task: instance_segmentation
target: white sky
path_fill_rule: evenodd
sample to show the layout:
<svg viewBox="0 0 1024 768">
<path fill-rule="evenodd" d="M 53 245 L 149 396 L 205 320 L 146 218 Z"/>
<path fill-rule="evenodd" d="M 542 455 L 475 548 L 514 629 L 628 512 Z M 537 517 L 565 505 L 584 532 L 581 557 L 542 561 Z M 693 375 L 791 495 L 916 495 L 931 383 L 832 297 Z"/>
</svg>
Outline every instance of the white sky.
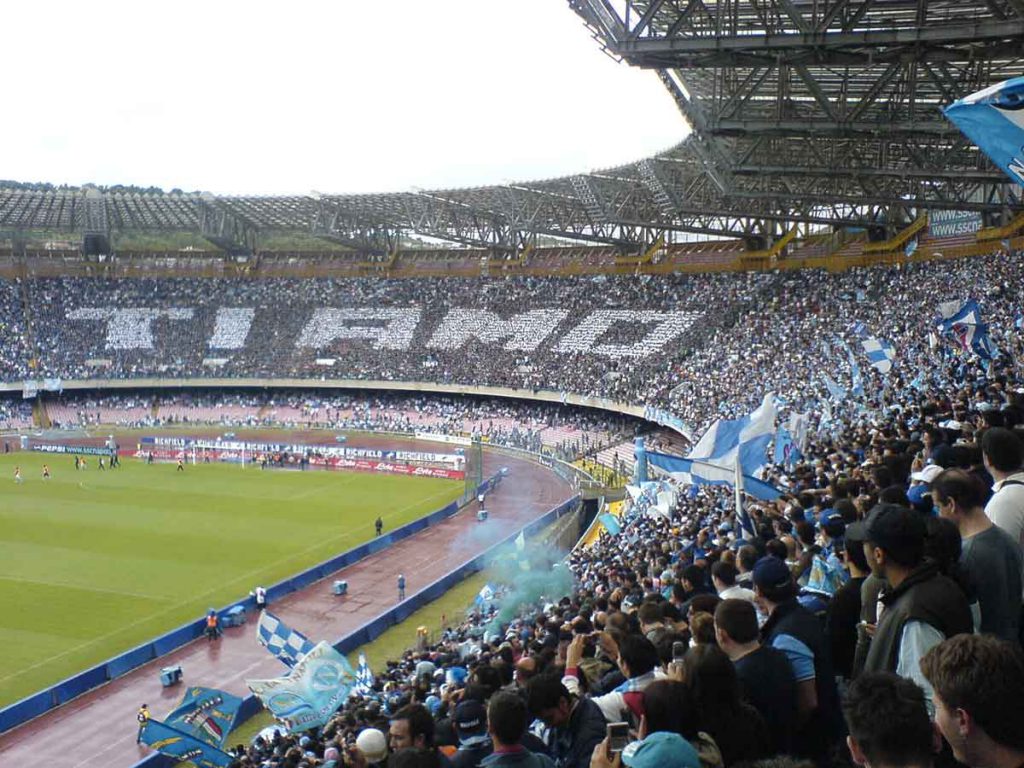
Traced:
<svg viewBox="0 0 1024 768">
<path fill-rule="evenodd" d="M 0 178 L 58 183 L 136 184 L 227 193 L 371 192 L 496 183 L 543 178 L 611 166 L 662 150 L 682 139 L 688 129 L 654 72 L 636 70 L 607 58 L 565 0 L 402 0 L 255 2 L 217 0 L 57 2 L 6 2 L 1 12 L 8 75 L 4 78 L 0 127 Z"/>
</svg>

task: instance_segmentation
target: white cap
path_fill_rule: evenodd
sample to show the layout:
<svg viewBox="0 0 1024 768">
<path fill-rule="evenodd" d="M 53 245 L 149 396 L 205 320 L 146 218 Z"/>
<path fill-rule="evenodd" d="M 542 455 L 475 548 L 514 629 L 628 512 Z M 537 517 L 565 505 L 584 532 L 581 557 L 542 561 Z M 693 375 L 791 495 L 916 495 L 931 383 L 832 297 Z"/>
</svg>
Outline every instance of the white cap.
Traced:
<svg viewBox="0 0 1024 768">
<path fill-rule="evenodd" d="M 383 761 L 387 756 L 387 746 L 385 736 L 380 730 L 373 728 L 367 728 L 360 732 L 356 739 L 356 746 L 364 755 L 369 763 L 374 763 Z"/>
<path fill-rule="evenodd" d="M 925 467 L 921 470 L 911 474 L 911 479 L 920 482 L 929 483 L 933 482 L 938 475 L 945 469 L 938 465 L 933 464 Z"/>
</svg>

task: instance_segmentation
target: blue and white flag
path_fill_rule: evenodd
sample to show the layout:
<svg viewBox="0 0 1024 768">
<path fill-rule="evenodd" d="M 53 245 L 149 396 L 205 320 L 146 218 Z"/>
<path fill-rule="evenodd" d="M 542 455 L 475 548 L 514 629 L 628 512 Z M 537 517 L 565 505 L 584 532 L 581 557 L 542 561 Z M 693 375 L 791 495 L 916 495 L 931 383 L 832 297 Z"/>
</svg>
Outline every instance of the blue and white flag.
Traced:
<svg viewBox="0 0 1024 768">
<path fill-rule="evenodd" d="M 942 332 L 949 332 L 956 324 L 969 325 L 976 325 L 982 321 L 980 307 L 976 300 L 969 299 L 963 302 L 953 301 L 942 302 L 938 306 L 938 315 L 936 319 L 936 324 Z"/>
<path fill-rule="evenodd" d="M 1024 185 L 1024 77 L 1019 77 L 996 84 L 957 101 L 945 108 L 944 114 L 1002 170 L 1017 184 Z"/>
<path fill-rule="evenodd" d="M 268 611 L 264 610 L 260 615 L 257 625 L 257 641 L 287 666 L 292 667 L 314 648 L 315 644 L 299 632 L 294 630 Z"/>
<path fill-rule="evenodd" d="M 478 609 L 483 609 L 493 602 L 495 597 L 495 591 L 493 587 L 490 583 L 486 583 L 481 589 L 478 594 L 474 599 L 474 606 Z M 365 660 L 365 657 L 361 655 L 360 658 Z M 357 678 L 358 676 L 358 667 L 357 669 Z"/>
<path fill-rule="evenodd" d="M 837 403 L 845 400 L 848 392 L 827 374 L 822 374 L 822 379 L 831 399 Z"/>
<path fill-rule="evenodd" d="M 605 513 L 601 515 L 599 519 L 607 532 L 613 537 L 618 536 L 621 531 L 621 526 L 617 517 L 610 513 Z"/>
<path fill-rule="evenodd" d="M 854 397 L 861 398 L 864 394 L 863 379 L 859 365 L 856 360 L 853 350 L 846 341 L 840 341 L 846 353 L 851 371 L 851 393 Z"/>
<path fill-rule="evenodd" d="M 990 339 L 987 324 L 983 322 L 980 307 L 974 299 L 968 299 L 954 312 L 950 312 L 953 302 L 946 302 L 939 307 L 939 317 L 936 322 L 942 333 L 955 341 L 964 351 L 973 352 L 983 359 L 992 359 L 998 355 L 998 350 Z"/>
<path fill-rule="evenodd" d="M 912 256 L 918 248 L 918 242 L 917 238 L 913 238 L 905 247 L 905 256 L 908 258 Z"/>
<path fill-rule="evenodd" d="M 780 424 L 776 430 L 773 458 L 773 463 L 780 466 L 785 465 L 789 465 L 794 445 L 792 436 L 789 431 L 786 425 Z"/>
<path fill-rule="evenodd" d="M 872 366 L 882 374 L 887 374 L 891 371 L 893 362 L 896 356 L 894 347 L 888 342 L 882 339 L 875 337 L 866 337 L 861 343 L 864 351 Z"/>
<path fill-rule="evenodd" d="M 225 768 L 236 758 L 215 746 L 207 743 L 151 718 L 145 725 L 142 735 L 142 742 L 158 752 L 173 758 L 177 762 L 189 761 L 199 768 Z"/>
<path fill-rule="evenodd" d="M 792 438 L 793 442 L 793 449 L 791 455 L 791 460 L 794 464 L 803 459 L 807 449 L 809 438 L 811 411 L 806 411 L 802 413 L 791 413 L 787 426 L 788 431 Z"/>
<path fill-rule="evenodd" d="M 346 658 L 326 642 L 320 642 L 298 662 L 286 677 L 266 680 L 247 680 L 246 684 L 276 719 L 285 724 L 291 732 L 300 732 L 324 726 L 337 709 L 344 704 L 357 682 L 355 674 Z"/>
<path fill-rule="evenodd" d="M 374 678 L 364 653 L 360 653 L 358 657 L 358 663 L 355 672 L 356 680 L 356 684 L 353 688 L 353 693 L 364 696 L 368 695 L 372 692 L 374 683 Z M 489 586 L 485 584 L 485 589 Z"/>
<path fill-rule="evenodd" d="M 689 453 L 688 458 L 728 468 L 735 467 L 738 461 L 744 475 L 754 475 L 767 464 L 767 448 L 774 434 L 776 414 L 773 395 L 769 392 L 764 397 L 761 405 L 749 415 L 738 419 L 729 420 L 717 419 Z"/>
<path fill-rule="evenodd" d="M 863 322 L 859 321 L 855 321 L 850 329 L 852 333 L 862 338 L 870 334 L 869 333 L 866 326 Z"/>
<path fill-rule="evenodd" d="M 680 484 L 695 486 L 734 486 L 736 481 L 735 469 L 711 463 L 651 451 L 648 455 L 649 462 L 667 473 Z M 769 483 L 745 473 L 742 477 L 742 490 L 755 498 L 766 501 L 773 501 L 780 496 L 781 492 Z"/>
<path fill-rule="evenodd" d="M 188 688 L 181 704 L 165 718 L 164 724 L 200 740 L 221 748 L 233 729 L 243 700 L 223 691 L 199 686 L 195 686 Z"/>
</svg>

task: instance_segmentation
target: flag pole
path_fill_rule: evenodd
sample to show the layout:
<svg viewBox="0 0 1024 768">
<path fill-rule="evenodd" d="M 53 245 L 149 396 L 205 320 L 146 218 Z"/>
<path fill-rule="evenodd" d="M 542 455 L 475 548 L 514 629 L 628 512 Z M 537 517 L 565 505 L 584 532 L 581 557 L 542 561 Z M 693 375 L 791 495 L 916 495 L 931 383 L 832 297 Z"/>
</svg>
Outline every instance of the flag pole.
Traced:
<svg viewBox="0 0 1024 768">
<path fill-rule="evenodd" d="M 734 468 L 734 486 L 736 513 L 736 524 L 740 527 L 741 531 L 745 531 L 746 527 L 743 518 L 742 495 L 742 468 L 738 456 Z"/>
</svg>

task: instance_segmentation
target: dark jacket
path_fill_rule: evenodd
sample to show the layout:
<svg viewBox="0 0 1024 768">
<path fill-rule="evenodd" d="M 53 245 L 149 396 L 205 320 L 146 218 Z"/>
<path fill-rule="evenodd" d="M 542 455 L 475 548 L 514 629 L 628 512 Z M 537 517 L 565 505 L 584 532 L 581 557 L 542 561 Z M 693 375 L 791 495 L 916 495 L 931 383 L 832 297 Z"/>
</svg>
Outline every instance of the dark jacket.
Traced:
<svg viewBox="0 0 1024 768">
<path fill-rule="evenodd" d="M 828 607 L 826 618 L 826 633 L 829 641 L 834 670 L 837 675 L 846 679 L 853 679 L 854 658 L 858 636 L 857 632 L 861 611 L 861 587 L 866 578 L 859 577 L 851 579 L 836 591 Z"/>
<path fill-rule="evenodd" d="M 810 649 L 814 657 L 815 684 L 818 706 L 796 734 L 796 755 L 824 761 L 842 733 L 842 719 L 829 648 L 819 619 L 794 598 L 777 606 L 762 629 L 763 640 L 768 644 L 778 635 L 788 635 L 794 637 Z"/>
<path fill-rule="evenodd" d="M 551 730 L 547 739 L 548 751 L 558 768 L 589 768 L 591 758 L 595 747 L 606 737 L 606 721 L 598 705 L 588 698 L 579 698 L 566 726 Z"/>
<path fill-rule="evenodd" d="M 895 671 L 898 667 L 900 644 L 904 627 L 909 621 L 921 621 L 935 628 L 947 638 L 962 633 L 973 632 L 972 615 L 965 596 L 957 584 L 941 574 L 935 564 L 927 562 L 914 570 L 895 590 L 883 590 L 880 599 L 885 608 L 879 621 L 866 658 L 864 671 Z"/>
<path fill-rule="evenodd" d="M 494 753 L 484 758 L 481 764 L 484 768 L 554 768 L 554 764 L 550 758 L 542 754 L 533 753 L 520 746 L 517 750 L 510 752 Z"/>
<path fill-rule="evenodd" d="M 461 745 L 451 758 L 451 765 L 455 768 L 476 768 L 482 765 L 484 759 L 493 753 L 493 742 L 488 738 L 480 743 L 472 746 Z M 527 732 L 521 740 L 521 744 L 530 752 L 542 754 L 546 754 L 547 748 L 540 738 L 531 733 Z"/>
</svg>

